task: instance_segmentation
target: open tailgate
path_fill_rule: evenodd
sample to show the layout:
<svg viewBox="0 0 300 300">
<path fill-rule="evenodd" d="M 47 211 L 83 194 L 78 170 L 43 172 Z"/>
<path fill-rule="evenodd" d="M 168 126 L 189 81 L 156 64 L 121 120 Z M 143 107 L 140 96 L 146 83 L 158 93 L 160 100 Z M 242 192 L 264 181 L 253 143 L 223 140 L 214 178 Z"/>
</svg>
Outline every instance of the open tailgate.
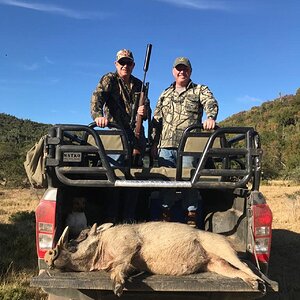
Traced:
<svg viewBox="0 0 300 300">
<path fill-rule="evenodd" d="M 263 296 L 265 292 L 265 287 L 257 285 L 254 289 L 239 278 L 229 278 L 209 272 L 201 273 L 183 276 L 171 276 L 153 275 L 146 273 L 141 273 L 131 277 L 126 281 L 124 293 L 121 298 L 125 299 L 126 295 L 131 295 L 130 300 L 134 294 L 141 299 L 145 299 L 148 295 L 156 295 L 154 299 L 167 299 L 168 295 L 173 299 L 183 299 L 194 298 L 201 299 L 201 294 L 202 296 L 214 293 L 219 294 L 218 299 L 222 299 L 220 294 L 225 295 L 232 294 L 232 299 L 235 299 L 235 295 L 240 298 L 243 293 L 243 299 L 254 299 Z M 47 293 L 59 293 L 60 289 L 99 290 L 105 292 L 111 291 L 107 294 L 112 294 L 112 285 L 109 274 L 103 271 L 87 272 L 70 272 L 50 271 L 46 270 L 37 276 L 32 278 L 30 286 L 43 288 Z M 273 282 L 269 288 L 274 291 L 278 291 L 278 286 L 277 282 Z"/>
</svg>

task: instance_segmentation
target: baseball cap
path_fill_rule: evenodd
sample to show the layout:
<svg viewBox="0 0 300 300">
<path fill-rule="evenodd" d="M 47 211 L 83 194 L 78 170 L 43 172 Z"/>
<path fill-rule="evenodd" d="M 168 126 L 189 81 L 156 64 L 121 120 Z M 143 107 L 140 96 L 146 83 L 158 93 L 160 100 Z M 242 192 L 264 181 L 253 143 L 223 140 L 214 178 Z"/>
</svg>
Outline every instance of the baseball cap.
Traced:
<svg viewBox="0 0 300 300">
<path fill-rule="evenodd" d="M 173 65 L 174 68 L 179 65 L 181 64 L 186 66 L 191 69 L 192 69 L 191 64 L 188 58 L 184 57 L 177 57 L 174 62 Z"/>
<path fill-rule="evenodd" d="M 116 57 L 116 61 L 118 61 L 123 58 L 126 58 L 131 60 L 134 61 L 133 55 L 131 51 L 127 49 L 122 49 L 118 51 Z"/>
</svg>

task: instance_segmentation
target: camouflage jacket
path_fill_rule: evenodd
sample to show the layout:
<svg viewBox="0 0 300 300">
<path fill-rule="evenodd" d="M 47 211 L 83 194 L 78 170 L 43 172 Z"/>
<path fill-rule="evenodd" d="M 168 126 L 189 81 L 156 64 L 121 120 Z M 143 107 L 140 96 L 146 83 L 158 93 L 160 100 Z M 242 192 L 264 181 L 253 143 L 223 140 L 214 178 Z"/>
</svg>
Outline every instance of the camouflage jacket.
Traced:
<svg viewBox="0 0 300 300">
<path fill-rule="evenodd" d="M 95 90 L 92 95 L 91 100 L 91 115 L 93 119 L 105 116 L 109 122 L 114 122 L 125 128 L 129 128 L 133 104 L 135 100 L 139 95 L 142 86 L 142 82 L 137 78 L 131 75 L 129 87 L 127 86 L 117 73 L 110 72 L 102 77 L 99 82 Z"/>
<path fill-rule="evenodd" d="M 175 89 L 175 82 L 161 94 L 157 103 L 154 113 L 152 123 L 152 137 L 155 143 L 157 143 L 159 148 L 178 148 L 183 132 L 187 127 L 192 125 L 201 124 L 202 120 L 203 110 L 205 111 L 207 118 L 211 117 L 215 120 L 218 113 L 218 103 L 207 86 L 195 84 L 191 80 L 190 82 L 185 90 L 179 93 Z"/>
</svg>

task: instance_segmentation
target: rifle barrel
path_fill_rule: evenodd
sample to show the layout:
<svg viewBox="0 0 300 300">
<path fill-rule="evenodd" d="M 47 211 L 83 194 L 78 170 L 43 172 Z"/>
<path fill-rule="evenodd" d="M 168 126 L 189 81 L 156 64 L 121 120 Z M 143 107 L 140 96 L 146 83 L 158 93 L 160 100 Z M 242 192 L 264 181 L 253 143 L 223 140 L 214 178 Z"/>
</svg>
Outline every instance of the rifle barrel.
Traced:
<svg viewBox="0 0 300 300">
<path fill-rule="evenodd" d="M 144 66 L 143 68 L 144 72 L 147 72 L 148 70 L 150 59 L 152 47 L 152 44 L 147 44 L 146 54 L 145 57 Z"/>
</svg>

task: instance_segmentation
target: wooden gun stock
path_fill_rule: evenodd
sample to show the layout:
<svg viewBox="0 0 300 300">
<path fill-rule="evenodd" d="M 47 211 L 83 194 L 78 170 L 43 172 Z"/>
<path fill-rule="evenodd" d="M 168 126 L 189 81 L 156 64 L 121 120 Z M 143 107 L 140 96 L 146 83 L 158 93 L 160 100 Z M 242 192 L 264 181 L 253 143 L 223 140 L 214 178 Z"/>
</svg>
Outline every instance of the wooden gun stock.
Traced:
<svg viewBox="0 0 300 300">
<path fill-rule="evenodd" d="M 135 136 L 138 140 L 140 138 L 142 126 L 143 118 L 144 117 L 138 114 L 136 116 L 136 123 L 134 131 Z M 138 105 L 139 107 L 145 105 L 145 93 L 143 92 L 140 93 L 139 103 Z"/>
</svg>

